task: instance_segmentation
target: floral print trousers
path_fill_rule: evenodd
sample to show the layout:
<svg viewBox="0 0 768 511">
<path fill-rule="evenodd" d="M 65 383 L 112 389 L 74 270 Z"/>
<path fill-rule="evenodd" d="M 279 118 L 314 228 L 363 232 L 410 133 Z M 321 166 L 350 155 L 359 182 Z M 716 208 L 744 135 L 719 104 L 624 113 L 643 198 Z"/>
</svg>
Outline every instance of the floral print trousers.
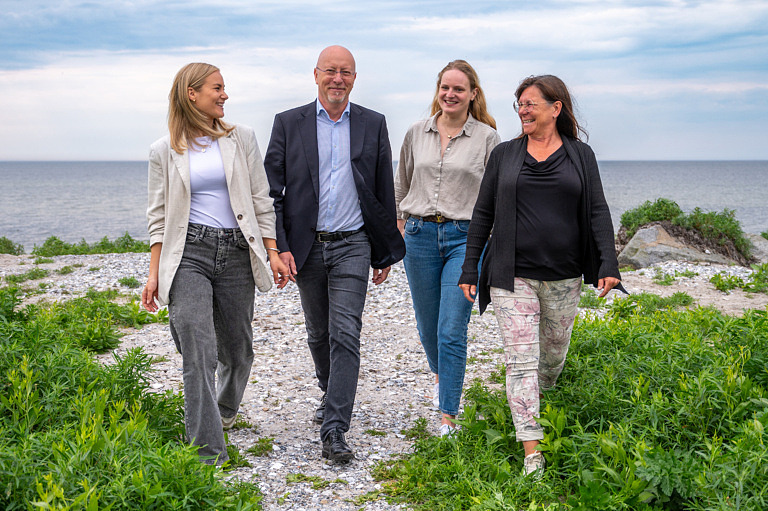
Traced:
<svg viewBox="0 0 768 511">
<path fill-rule="evenodd" d="M 516 439 L 521 442 L 544 439 L 542 427 L 535 421 L 540 411 L 540 391 L 552 388 L 563 369 L 580 296 L 581 277 L 555 281 L 541 281 L 524 278 L 515 278 L 514 283 L 515 292 L 493 287 L 489 290 L 499 326 L 504 346 L 506 370 L 506 392 L 516 431 Z"/>
</svg>

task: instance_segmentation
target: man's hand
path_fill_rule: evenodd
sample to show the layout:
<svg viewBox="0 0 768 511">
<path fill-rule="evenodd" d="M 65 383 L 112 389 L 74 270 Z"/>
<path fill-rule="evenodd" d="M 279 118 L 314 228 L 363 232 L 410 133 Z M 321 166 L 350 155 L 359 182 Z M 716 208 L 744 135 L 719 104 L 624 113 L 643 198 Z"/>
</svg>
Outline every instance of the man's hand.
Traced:
<svg viewBox="0 0 768 511">
<path fill-rule="evenodd" d="M 297 273 L 294 257 L 293 257 L 291 251 L 279 252 L 279 257 L 287 269 L 287 273 L 285 276 L 291 281 L 295 282 L 295 276 Z M 283 287 L 288 282 L 286 281 Z"/>
<path fill-rule="evenodd" d="M 616 278 L 612 277 L 606 277 L 598 280 L 598 290 L 603 290 L 599 296 L 600 297 L 605 297 L 610 290 L 619 284 L 620 280 Z"/>
<path fill-rule="evenodd" d="M 386 280 L 389 273 L 391 269 L 391 265 L 381 270 L 373 268 L 372 282 L 376 285 L 378 285 L 382 283 Z"/>
</svg>

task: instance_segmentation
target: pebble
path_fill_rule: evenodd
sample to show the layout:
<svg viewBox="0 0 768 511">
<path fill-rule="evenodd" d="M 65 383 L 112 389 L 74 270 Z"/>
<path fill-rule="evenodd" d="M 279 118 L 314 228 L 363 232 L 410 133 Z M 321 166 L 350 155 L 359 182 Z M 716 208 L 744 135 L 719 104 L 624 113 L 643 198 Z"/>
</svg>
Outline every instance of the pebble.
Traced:
<svg viewBox="0 0 768 511">
<path fill-rule="evenodd" d="M 394 265 L 387 281 L 379 286 L 369 285 L 361 336 L 361 365 L 358 389 L 348 441 L 357 457 L 348 464 L 334 464 L 322 459 L 319 427 L 310 421 L 321 398 L 306 340 L 304 321 L 297 287 L 291 283 L 286 289 L 257 293 L 253 326 L 255 359 L 239 415 L 253 427 L 228 431 L 229 439 L 252 466 L 231 471 L 225 476 L 258 484 L 264 496 L 264 510 L 397 510 L 406 508 L 380 499 L 357 504 L 353 500 L 382 488 L 371 474 L 373 467 L 413 450 L 404 433 L 421 417 L 427 418 L 430 432 L 437 434 L 441 416 L 431 402 L 433 380 L 420 344 L 405 273 L 401 263 Z M 21 284 L 43 292 L 30 294 L 25 301 L 56 301 L 82 295 L 90 288 L 99 290 L 116 289 L 123 293 L 139 295 L 140 290 L 123 287 L 117 279 L 131 276 L 144 283 L 149 263 L 149 254 L 108 254 L 54 257 L 54 262 L 38 266 L 51 270 L 50 277 Z M 714 290 L 708 279 L 717 272 L 748 278 L 752 271 L 745 267 L 668 262 L 650 268 L 626 273 L 625 283 L 632 293 L 653 288 L 653 292 L 696 291 L 711 293 L 721 302 L 724 295 Z M 182 391 L 181 357 L 176 351 L 167 324 L 151 324 L 139 330 L 126 329 L 118 354 L 137 346 L 157 358 L 149 387 L 154 391 Z M 465 387 L 478 378 L 485 381 L 503 360 L 496 321 L 492 308 L 480 317 L 475 306 L 468 330 L 468 362 Z M 35 266 L 33 256 L 4 256 L 0 258 L 0 276 L 27 271 Z M 691 271 L 699 274 L 691 278 L 677 277 L 675 285 L 665 289 L 651 283 L 657 269 L 666 275 Z M 288 483 L 286 478 L 295 473 L 330 481 L 343 480 L 316 491 L 310 482 Z M 273 451 L 261 458 L 246 452 L 260 438 L 272 438 Z M 55 270 L 72 265 L 72 273 L 60 276 Z M 96 357 L 104 363 L 112 363 L 112 353 Z M 609 299 L 621 294 L 612 290 Z M 754 306 L 766 306 L 759 301 Z"/>
</svg>

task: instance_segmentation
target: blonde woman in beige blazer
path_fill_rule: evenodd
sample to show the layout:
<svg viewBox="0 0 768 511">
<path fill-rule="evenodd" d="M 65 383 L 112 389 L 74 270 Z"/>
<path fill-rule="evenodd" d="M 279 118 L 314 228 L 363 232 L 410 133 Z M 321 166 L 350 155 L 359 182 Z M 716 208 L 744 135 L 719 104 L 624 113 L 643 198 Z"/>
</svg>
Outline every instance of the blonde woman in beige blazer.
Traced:
<svg viewBox="0 0 768 511">
<path fill-rule="evenodd" d="M 253 130 L 243 126 L 230 126 L 222 121 L 224 102 L 228 99 L 221 74 L 215 66 L 193 62 L 177 72 L 169 98 L 169 135 L 152 144 L 149 157 L 148 202 L 147 218 L 151 249 L 149 276 L 142 294 L 142 305 L 151 313 L 168 304 L 171 333 L 183 360 L 186 432 L 204 462 L 222 464 L 228 460 L 223 430 L 234 424 L 253 361 L 252 332 L 255 286 L 261 291 L 269 290 L 273 281 L 280 289 L 288 283 L 288 269 L 277 256 L 274 209 L 261 156 Z"/>
</svg>

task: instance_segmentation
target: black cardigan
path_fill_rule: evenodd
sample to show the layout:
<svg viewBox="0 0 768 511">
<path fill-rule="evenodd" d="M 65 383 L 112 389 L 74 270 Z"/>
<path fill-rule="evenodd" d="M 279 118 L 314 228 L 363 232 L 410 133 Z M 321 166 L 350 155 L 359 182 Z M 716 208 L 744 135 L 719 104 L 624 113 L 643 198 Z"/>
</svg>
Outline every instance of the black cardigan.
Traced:
<svg viewBox="0 0 768 511">
<path fill-rule="evenodd" d="M 490 155 L 473 213 L 467 238 L 466 253 L 459 284 L 478 284 L 480 313 L 484 312 L 490 300 L 490 286 L 514 291 L 516 220 L 516 184 L 527 150 L 527 136 L 498 144 Z M 608 206 L 605 199 L 594 153 L 587 144 L 572 138 L 561 136 L 566 152 L 576 168 L 582 184 L 582 197 L 579 208 L 579 226 L 583 234 L 580 245 L 584 282 L 596 286 L 600 278 L 611 277 L 620 278 L 615 250 L 613 227 Z M 488 245 L 478 282 L 477 266 L 487 240 Z M 499 190 L 514 192 L 498 196 Z M 620 283 L 617 288 L 624 291 Z"/>
</svg>

